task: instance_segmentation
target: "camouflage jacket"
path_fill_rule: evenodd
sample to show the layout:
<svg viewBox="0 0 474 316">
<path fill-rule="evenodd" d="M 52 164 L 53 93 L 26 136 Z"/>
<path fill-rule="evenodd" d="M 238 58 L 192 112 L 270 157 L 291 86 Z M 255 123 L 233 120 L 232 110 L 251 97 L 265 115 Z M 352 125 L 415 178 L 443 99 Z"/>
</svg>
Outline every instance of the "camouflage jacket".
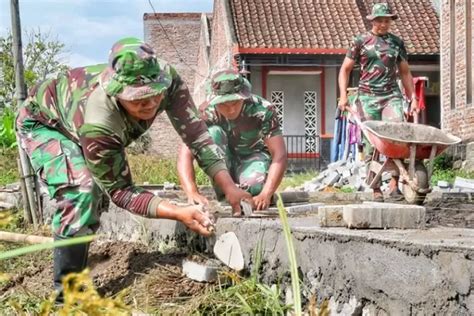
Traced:
<svg viewBox="0 0 474 316">
<path fill-rule="evenodd" d="M 81 146 L 88 167 L 96 181 L 118 206 L 144 216 L 155 217 L 160 198 L 138 187 L 134 186 L 125 153 L 125 147 L 145 132 L 151 125 L 154 119 L 146 121 L 137 121 L 128 115 L 115 98 L 107 96 L 98 83 L 98 76 L 106 65 L 98 65 L 73 69 L 55 79 L 50 79 L 35 86 L 30 92 L 29 96 L 21 108 L 17 120 L 17 126 L 21 127 L 21 122 L 26 119 L 34 120 L 60 131 Z M 190 147 L 200 166 L 211 178 L 220 170 L 226 169 L 223 157 L 207 131 L 206 125 L 201 119 L 184 82 L 172 67 L 160 61 L 162 67 L 172 75 L 173 80 L 161 103 L 157 115 L 165 110 L 172 124 L 185 143 Z"/>
<path fill-rule="evenodd" d="M 270 102 L 256 95 L 252 95 L 252 97 L 244 101 L 242 111 L 238 118 L 234 120 L 229 120 L 217 112 L 216 106 L 206 104 L 202 105 L 200 109 L 203 119 L 209 125 L 217 125 L 223 128 L 227 135 L 229 147 L 232 153 L 242 157 L 253 153 L 256 151 L 268 151 L 264 141 L 265 139 L 282 134 L 274 107 Z"/>
<path fill-rule="evenodd" d="M 400 38 L 390 33 L 382 36 L 373 35 L 370 31 L 355 37 L 346 55 L 347 57 L 352 59 L 361 66 L 361 71 L 359 85 L 359 91 L 372 94 L 389 94 L 393 92 L 399 93 L 399 88 L 397 82 L 397 76 L 398 64 L 403 61 L 407 61 L 407 52 L 405 48 L 404 43 Z"/>
</svg>

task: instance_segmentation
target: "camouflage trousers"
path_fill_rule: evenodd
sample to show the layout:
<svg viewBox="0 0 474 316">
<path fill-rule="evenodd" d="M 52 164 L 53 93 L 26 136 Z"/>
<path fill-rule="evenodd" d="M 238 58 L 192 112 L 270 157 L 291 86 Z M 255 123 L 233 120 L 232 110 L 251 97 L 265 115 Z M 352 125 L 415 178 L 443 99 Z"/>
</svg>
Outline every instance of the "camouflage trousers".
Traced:
<svg viewBox="0 0 474 316">
<path fill-rule="evenodd" d="M 87 167 L 83 156 L 81 147 L 59 131 L 27 118 L 17 124 L 17 132 L 20 139 L 20 144 L 27 154 L 34 170 L 41 184 L 45 186 L 51 198 L 56 200 L 57 204 L 52 219 L 52 230 L 55 235 L 62 238 L 90 234 L 98 228 L 99 220 L 99 210 L 103 202 L 107 203 L 107 199 L 93 179 Z"/>
<path fill-rule="evenodd" d="M 258 151 L 246 156 L 241 156 L 234 153 L 229 146 L 227 136 L 224 130 L 220 126 L 214 125 L 208 128 L 210 134 L 215 143 L 216 143 L 225 154 L 226 164 L 229 171 L 235 183 L 239 184 L 240 188 L 247 191 L 253 196 L 258 195 L 262 190 L 265 183 L 269 167 L 271 163 L 271 158 L 270 154 L 264 151 Z M 218 187 L 214 186 L 218 200 L 221 200 L 224 196 L 222 192 Z"/>
<path fill-rule="evenodd" d="M 359 92 L 354 100 L 359 116 L 362 121 L 369 120 L 384 121 L 397 122 L 401 122 L 404 120 L 403 109 L 403 102 L 402 95 L 398 92 L 380 96 L 381 95 L 367 94 Z M 364 151 L 366 155 L 372 155 L 373 151 L 373 147 L 365 136 L 363 137 Z"/>
</svg>

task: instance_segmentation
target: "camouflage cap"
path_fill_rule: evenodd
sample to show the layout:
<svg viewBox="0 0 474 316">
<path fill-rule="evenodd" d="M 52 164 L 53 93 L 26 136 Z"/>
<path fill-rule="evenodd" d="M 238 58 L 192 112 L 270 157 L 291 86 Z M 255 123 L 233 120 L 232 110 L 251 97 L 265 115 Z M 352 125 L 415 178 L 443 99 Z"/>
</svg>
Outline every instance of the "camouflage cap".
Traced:
<svg viewBox="0 0 474 316">
<path fill-rule="evenodd" d="M 248 99 L 251 95 L 251 85 L 248 80 L 244 78 L 241 74 L 234 70 L 224 70 L 216 73 L 212 78 L 210 83 L 211 91 L 211 95 L 209 103 L 210 105 L 214 105 L 227 102 Z"/>
<path fill-rule="evenodd" d="M 121 39 L 113 45 L 109 54 L 109 60 L 108 65 L 100 75 L 100 83 L 102 87 L 109 96 L 115 96 L 125 100 L 136 100 L 143 99 L 161 94 L 171 85 L 172 80 L 170 75 L 162 70 L 151 47 L 138 38 L 129 37 Z"/>
<path fill-rule="evenodd" d="M 366 16 L 367 19 L 372 21 L 376 18 L 381 17 L 389 17 L 393 20 L 397 19 L 399 17 L 395 14 L 393 14 L 388 4 L 389 3 L 377 3 L 373 5 L 371 14 Z"/>
</svg>

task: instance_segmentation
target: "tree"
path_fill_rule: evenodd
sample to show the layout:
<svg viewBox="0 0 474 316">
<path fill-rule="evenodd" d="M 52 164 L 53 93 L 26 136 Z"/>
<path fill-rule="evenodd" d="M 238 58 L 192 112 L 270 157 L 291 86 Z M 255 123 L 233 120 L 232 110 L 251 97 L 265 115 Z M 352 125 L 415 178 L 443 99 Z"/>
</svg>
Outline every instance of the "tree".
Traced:
<svg viewBox="0 0 474 316">
<path fill-rule="evenodd" d="M 62 61 L 65 45 L 57 39 L 52 39 L 50 33 L 44 33 L 39 29 L 25 32 L 25 38 L 23 48 L 23 55 L 25 74 L 25 82 L 28 88 L 37 82 L 64 71 L 69 68 Z M 17 108 L 14 103 L 15 83 L 15 75 L 13 62 L 12 41 L 11 31 L 7 36 L 0 37 L 0 110 L 7 107 Z"/>
</svg>

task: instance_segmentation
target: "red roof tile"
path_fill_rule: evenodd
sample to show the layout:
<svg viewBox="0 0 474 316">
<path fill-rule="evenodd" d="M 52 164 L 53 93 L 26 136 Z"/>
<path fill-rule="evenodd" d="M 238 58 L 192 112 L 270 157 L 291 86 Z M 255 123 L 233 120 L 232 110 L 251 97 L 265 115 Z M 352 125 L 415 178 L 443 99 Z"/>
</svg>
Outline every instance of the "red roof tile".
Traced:
<svg viewBox="0 0 474 316">
<path fill-rule="evenodd" d="M 238 44 L 242 52 L 291 53 L 336 54 L 343 54 L 347 48 L 354 35 L 364 32 L 370 25 L 365 17 L 376 0 L 229 0 L 232 18 Z M 439 19 L 429 0 L 388 0 L 395 12 L 399 14 L 399 20 L 395 21 L 392 31 L 404 39 L 410 54 L 439 54 Z M 420 30 L 416 34 L 413 30 Z"/>
</svg>

